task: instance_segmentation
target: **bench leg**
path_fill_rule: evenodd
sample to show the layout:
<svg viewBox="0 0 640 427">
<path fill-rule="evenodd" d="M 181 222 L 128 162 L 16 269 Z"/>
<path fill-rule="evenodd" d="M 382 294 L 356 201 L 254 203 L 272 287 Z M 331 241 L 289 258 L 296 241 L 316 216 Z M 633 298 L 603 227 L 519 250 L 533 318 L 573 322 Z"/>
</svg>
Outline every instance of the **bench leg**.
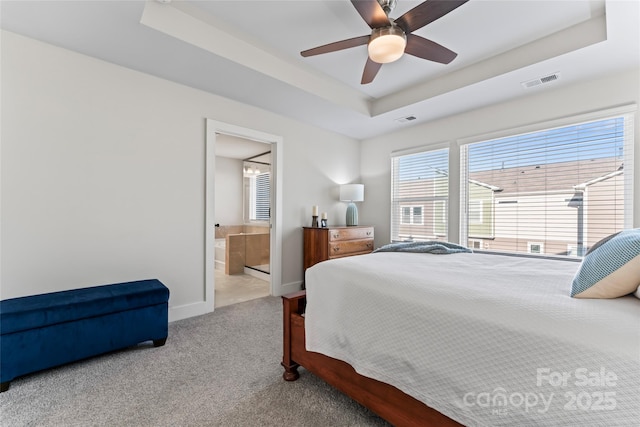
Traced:
<svg viewBox="0 0 640 427">
<path fill-rule="evenodd" d="M 155 348 L 156 347 L 164 346 L 167 340 L 166 336 L 165 338 L 161 339 L 153 340 L 153 344 Z"/>
<path fill-rule="evenodd" d="M 0 383 L 0 392 L 4 392 L 8 390 L 10 385 L 10 382 L 8 381 L 6 382 L 4 382 Z"/>
</svg>

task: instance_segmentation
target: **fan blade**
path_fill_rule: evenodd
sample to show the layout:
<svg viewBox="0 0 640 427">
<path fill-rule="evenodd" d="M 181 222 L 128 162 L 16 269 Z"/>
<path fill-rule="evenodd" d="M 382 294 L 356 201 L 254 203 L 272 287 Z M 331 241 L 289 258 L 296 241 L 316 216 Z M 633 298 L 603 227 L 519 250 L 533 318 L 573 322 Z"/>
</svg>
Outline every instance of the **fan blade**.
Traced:
<svg viewBox="0 0 640 427">
<path fill-rule="evenodd" d="M 302 56 L 305 57 L 328 53 L 332 52 L 346 49 L 359 46 L 364 45 L 368 43 L 370 38 L 370 34 L 365 36 L 362 36 L 344 40 L 328 44 L 314 48 L 303 51 L 301 53 Z"/>
<path fill-rule="evenodd" d="M 385 27 L 391 25 L 386 13 L 380 5 L 377 0 L 351 0 L 353 5 L 364 20 L 372 29 L 376 28 Z"/>
<path fill-rule="evenodd" d="M 404 52 L 420 58 L 445 64 L 450 63 L 458 54 L 432 41 L 413 34 L 407 34 L 407 44 Z"/>
<path fill-rule="evenodd" d="M 367 84 L 373 81 L 382 65 L 373 61 L 369 58 L 368 58 L 362 75 L 361 84 Z"/>
<path fill-rule="evenodd" d="M 469 0 L 427 0 L 404 14 L 395 20 L 395 23 L 403 29 L 407 33 L 412 32 L 442 17 L 467 2 Z"/>
</svg>

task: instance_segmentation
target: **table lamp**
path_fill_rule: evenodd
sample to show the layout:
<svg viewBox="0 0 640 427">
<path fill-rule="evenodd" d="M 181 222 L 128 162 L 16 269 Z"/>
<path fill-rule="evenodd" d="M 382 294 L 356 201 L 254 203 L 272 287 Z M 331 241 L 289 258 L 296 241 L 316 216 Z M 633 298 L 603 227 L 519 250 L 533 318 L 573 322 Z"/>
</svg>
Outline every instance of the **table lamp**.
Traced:
<svg viewBox="0 0 640 427">
<path fill-rule="evenodd" d="M 346 213 L 346 226 L 358 226 L 358 211 L 354 202 L 360 202 L 364 200 L 364 184 L 346 184 L 340 186 L 340 201 L 344 201 L 349 202 Z"/>
</svg>

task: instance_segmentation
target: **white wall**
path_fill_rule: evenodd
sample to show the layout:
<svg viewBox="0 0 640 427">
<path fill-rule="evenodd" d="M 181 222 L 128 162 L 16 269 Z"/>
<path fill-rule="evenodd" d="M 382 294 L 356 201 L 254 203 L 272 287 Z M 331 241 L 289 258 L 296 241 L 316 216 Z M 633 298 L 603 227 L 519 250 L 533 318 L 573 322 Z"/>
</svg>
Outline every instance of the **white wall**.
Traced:
<svg viewBox="0 0 640 427">
<path fill-rule="evenodd" d="M 147 278 L 158 278 L 170 288 L 172 310 L 204 301 L 205 160 L 205 122 L 208 118 L 284 137 L 282 285 L 300 284 L 302 277 L 302 226 L 310 222 L 311 205 L 318 204 L 332 216 L 345 212 L 333 191 L 338 182 L 358 181 L 360 148 L 358 141 L 297 122 L 275 114 L 3 31 L 1 59 L 1 168 L 0 299 L 67 289 Z"/>
<path fill-rule="evenodd" d="M 450 143 L 450 150 L 457 150 L 456 140 L 591 112 L 640 102 L 640 70 L 634 70 L 559 89 L 551 87 L 542 91 L 533 91 L 531 96 L 490 106 L 377 137 L 362 141 L 361 174 L 367 193 L 359 213 L 362 222 L 376 225 L 375 244 L 379 246 L 390 241 L 390 156 L 393 151 L 432 144 Z M 634 151 L 636 155 L 634 178 L 635 197 L 634 202 L 634 227 L 640 227 L 640 194 L 637 190 L 640 186 L 640 111 L 636 114 Z M 453 181 L 459 174 L 459 165 L 450 165 L 450 176 Z M 450 240 L 456 241 L 458 230 L 450 230 Z M 451 181 L 452 188 L 458 188 L 459 183 Z M 451 207 L 459 201 L 451 199 Z"/>
<path fill-rule="evenodd" d="M 236 225 L 241 225 L 244 223 L 243 216 L 243 161 L 239 159 L 234 159 L 218 156 L 215 157 L 215 221 L 223 226 Z"/>
</svg>

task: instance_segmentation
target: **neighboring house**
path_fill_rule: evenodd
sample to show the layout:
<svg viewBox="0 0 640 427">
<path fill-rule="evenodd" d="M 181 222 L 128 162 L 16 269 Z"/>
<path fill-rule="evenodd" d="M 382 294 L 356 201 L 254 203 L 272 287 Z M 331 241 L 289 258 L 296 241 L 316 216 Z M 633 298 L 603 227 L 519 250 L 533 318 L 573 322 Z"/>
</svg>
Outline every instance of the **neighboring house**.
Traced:
<svg viewBox="0 0 640 427">
<path fill-rule="evenodd" d="M 398 229 L 398 239 L 403 240 L 447 240 L 448 196 L 448 173 L 444 171 L 437 171 L 437 177 L 421 178 L 410 180 L 400 181 L 398 194 L 400 194 L 399 207 L 402 212 Z M 469 204 L 470 218 L 469 225 L 470 235 L 492 238 L 494 237 L 494 207 L 495 193 L 502 189 L 476 180 L 470 180 L 470 199 Z"/>
<path fill-rule="evenodd" d="M 495 219 L 496 207 L 496 194 L 504 190 L 502 188 L 473 179 L 469 179 L 468 221 L 469 246 L 476 248 L 481 248 L 479 240 L 472 242 L 471 236 L 476 239 L 495 238 L 495 233 L 496 223 Z M 474 242 L 479 242 L 476 246 Z"/>
<path fill-rule="evenodd" d="M 615 158 L 601 158 L 577 162 L 581 175 L 578 183 L 574 174 L 567 173 L 576 169 L 576 162 L 564 162 L 472 172 L 469 180 L 468 211 L 468 246 L 477 249 L 577 256 L 581 256 L 597 241 L 623 227 L 623 217 L 624 207 L 621 200 L 616 202 L 621 206 L 611 206 L 611 193 L 622 194 L 624 176 L 622 161 Z M 444 171 L 436 171 L 432 176 L 402 181 L 399 185 L 401 219 L 397 236 L 403 240 L 446 240 L 448 173 Z M 615 207 L 615 221 L 609 220 L 613 207 Z"/>
<path fill-rule="evenodd" d="M 445 172 L 437 172 L 433 178 L 419 178 L 400 182 L 398 195 L 400 193 L 399 207 L 401 214 L 398 229 L 398 237 L 402 240 L 446 239 L 448 179 Z"/>
<path fill-rule="evenodd" d="M 623 168 L 621 160 L 612 157 L 578 161 L 580 181 L 576 182 L 576 176 L 569 170 L 575 170 L 575 162 L 562 162 L 543 165 L 535 165 L 471 173 L 472 178 L 488 182 L 500 188 L 501 192 L 494 192 L 494 217 L 489 216 L 481 222 L 487 227 L 494 221 L 494 235 L 488 237 L 486 233 L 476 233 L 477 227 L 469 226 L 470 246 L 485 249 L 561 255 L 581 256 L 597 241 L 623 227 L 623 203 L 619 197 L 618 206 L 612 206 L 612 192 L 623 192 Z M 474 200 L 473 192 L 470 191 L 469 204 L 470 213 L 474 203 L 482 203 Z M 615 221 L 610 221 L 611 211 L 615 208 Z"/>
</svg>

